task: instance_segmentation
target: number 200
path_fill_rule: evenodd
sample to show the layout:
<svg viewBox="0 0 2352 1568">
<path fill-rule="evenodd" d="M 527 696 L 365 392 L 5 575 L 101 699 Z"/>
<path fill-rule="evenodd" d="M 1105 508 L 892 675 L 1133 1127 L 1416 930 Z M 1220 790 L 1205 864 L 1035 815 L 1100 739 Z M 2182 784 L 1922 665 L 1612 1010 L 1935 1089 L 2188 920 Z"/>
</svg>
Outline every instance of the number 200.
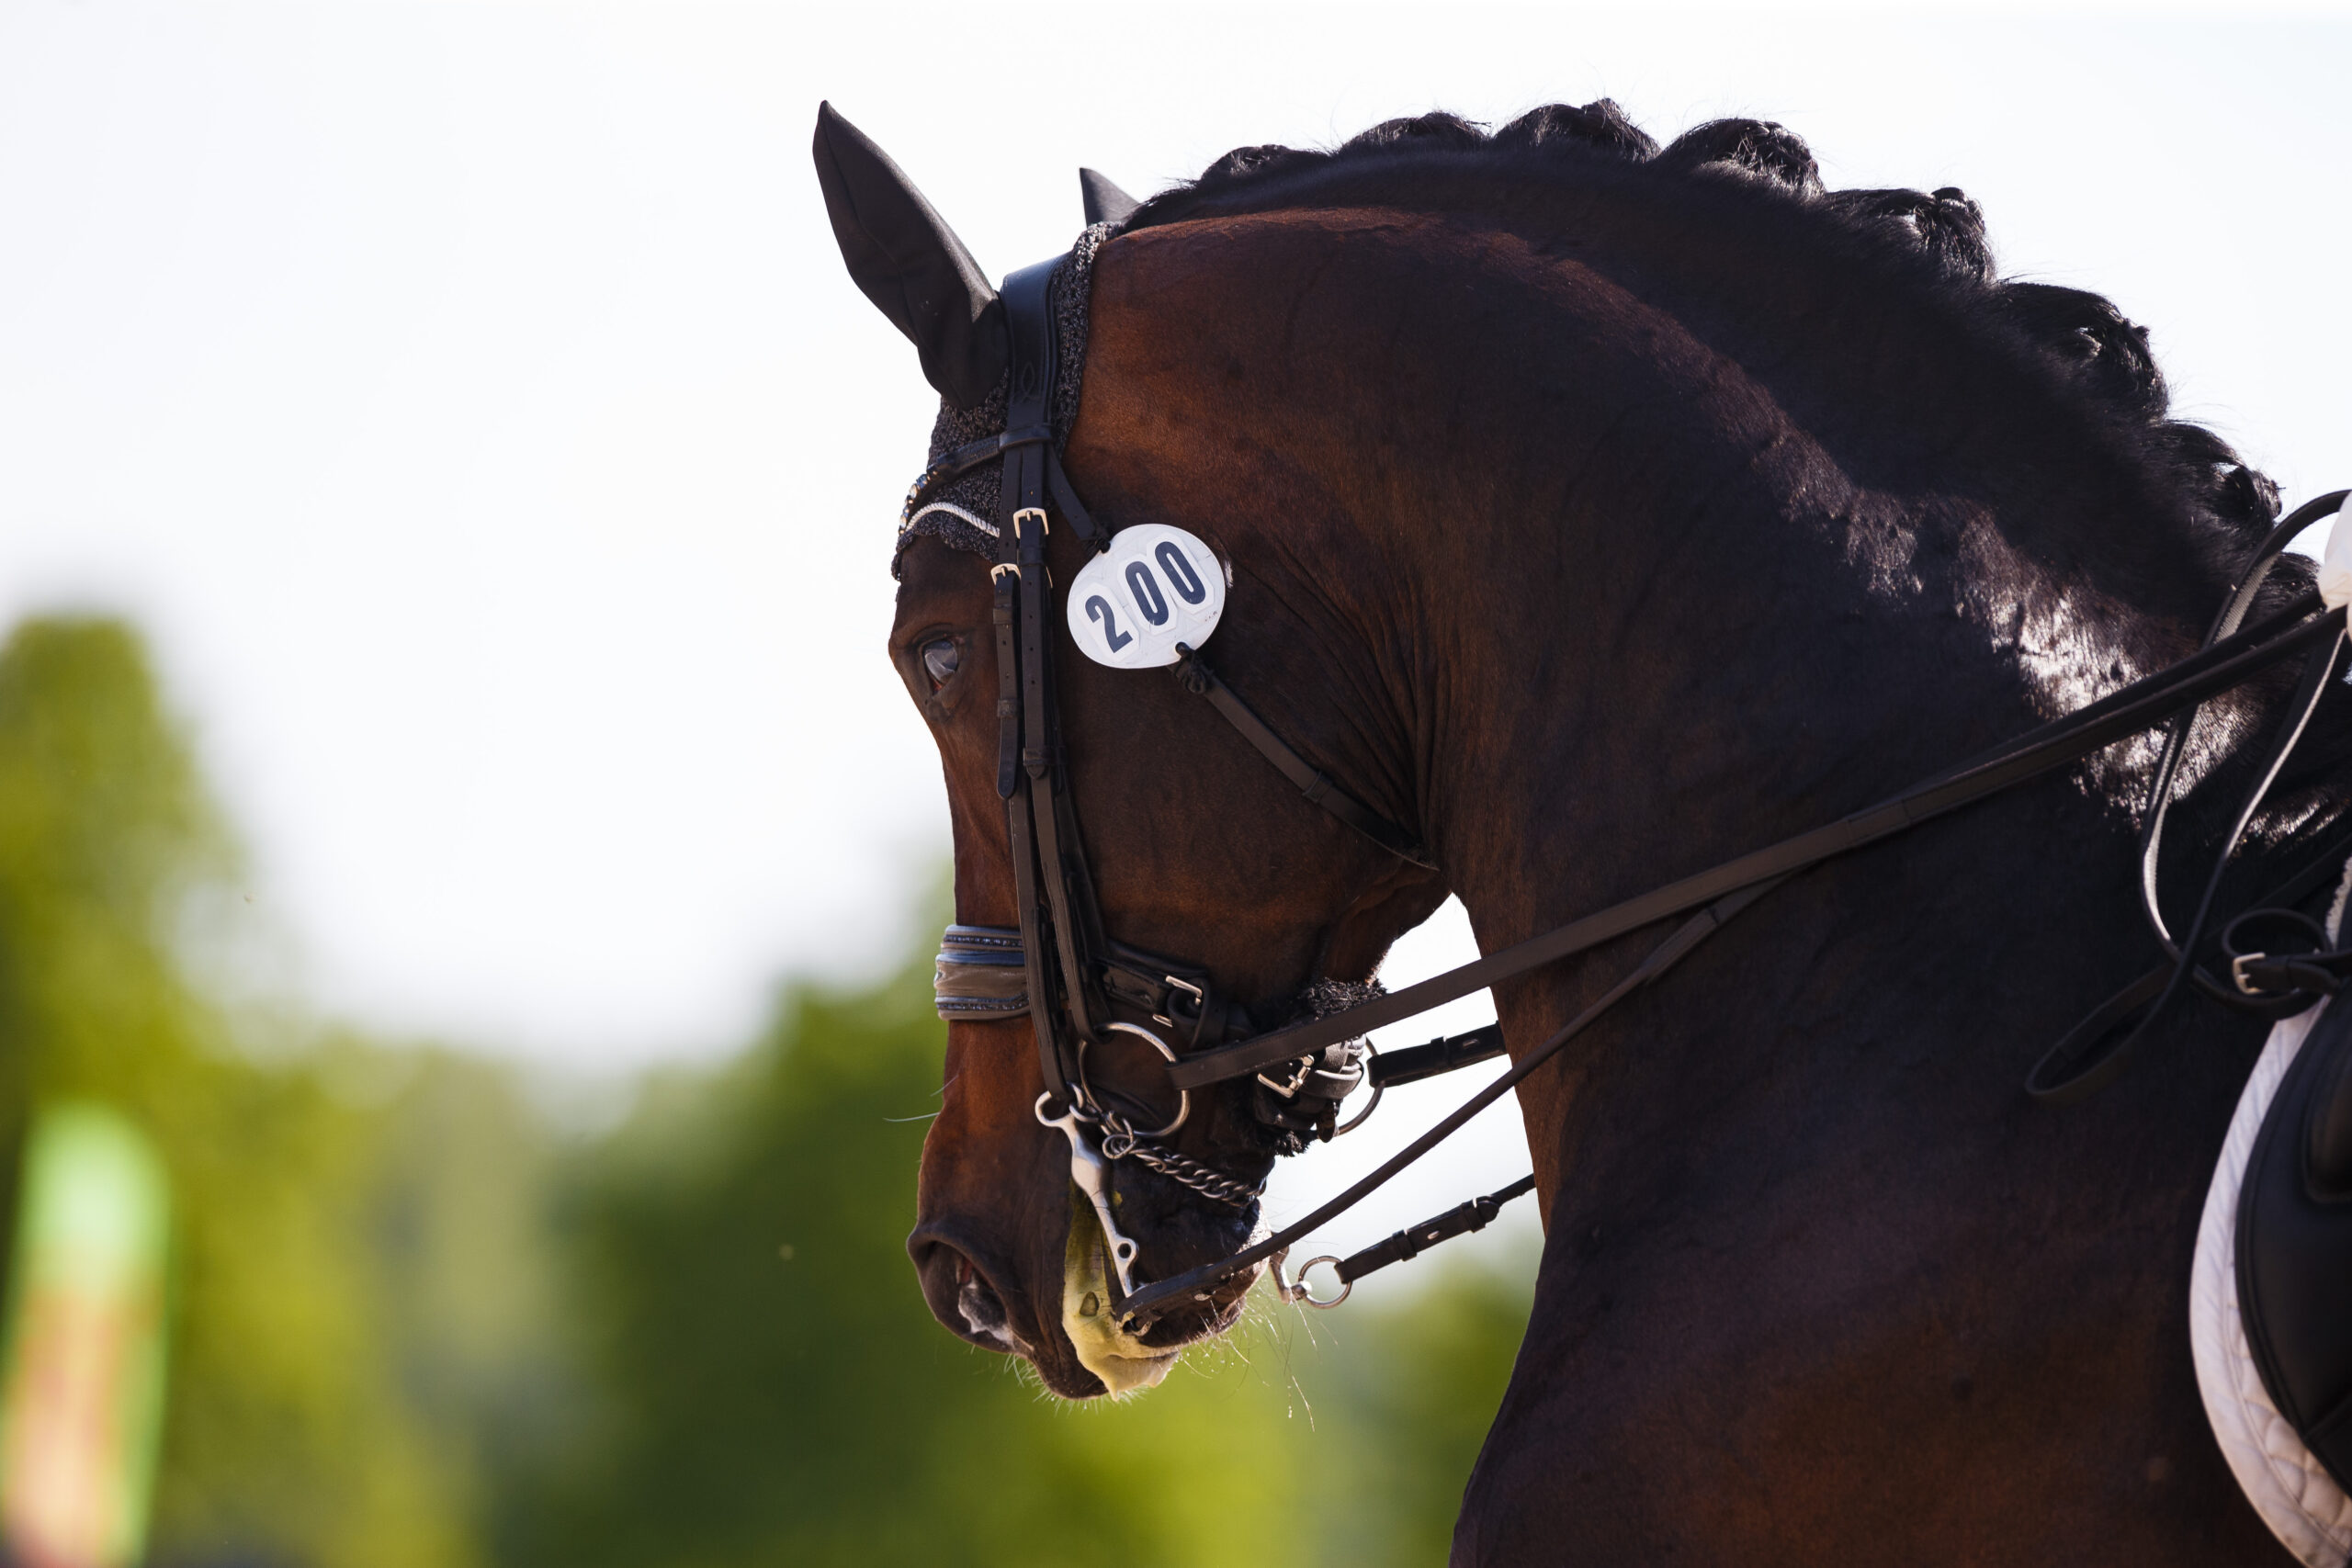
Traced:
<svg viewBox="0 0 2352 1568">
<path fill-rule="evenodd" d="M 1166 625 L 1170 613 L 1164 594 L 1148 563 L 1139 560 L 1130 563 L 1123 575 L 1136 611 L 1154 627 Z M 1199 606 L 1206 599 L 1206 586 L 1190 560 L 1173 541 L 1165 541 L 1152 554 L 1162 568 L 1175 594 L 1188 605 Z M 1113 606 L 1105 597 L 1097 593 L 1087 600 L 1085 606 L 1089 618 L 1102 626 L 1109 650 L 1115 653 L 1133 641 L 1133 635 L 1118 628 Z"/>
</svg>

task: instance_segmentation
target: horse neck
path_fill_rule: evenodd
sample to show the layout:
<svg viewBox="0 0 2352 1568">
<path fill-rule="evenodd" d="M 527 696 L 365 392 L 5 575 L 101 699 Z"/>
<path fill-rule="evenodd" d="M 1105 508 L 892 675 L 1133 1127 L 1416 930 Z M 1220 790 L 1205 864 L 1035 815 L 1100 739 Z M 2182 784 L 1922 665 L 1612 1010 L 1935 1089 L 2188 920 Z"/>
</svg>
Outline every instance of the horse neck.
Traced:
<svg viewBox="0 0 2352 1568">
<path fill-rule="evenodd" d="M 1087 409 L 1071 448 L 1107 515 L 1166 513 L 1234 546 L 1241 600 L 1277 611 L 1234 620 L 1216 646 L 1268 718 L 1388 815 L 1421 827 L 1488 951 L 1855 808 L 2188 653 L 2228 584 L 2228 564 L 2105 413 L 1960 312 L 1760 265 L 1754 247 L 1701 247 L 1742 276 L 1712 291 L 1645 260 L 1429 215 L 1343 206 L 1149 229 L 1104 249 L 1096 275 Z M 1800 879 L 1659 990 L 1702 1017 L 1718 997 L 1710 964 L 1770 982 L 1837 966 L 1869 994 L 1922 1004 L 1909 1035 L 1925 1048 L 1991 1027 L 1982 1010 L 1941 1006 L 1996 971 L 2023 1053 L 2153 959 L 2132 904 L 2131 807 L 2143 746 Z M 1608 982 L 1622 953 L 1501 988 L 1508 1035 L 1523 1048 Z M 1869 1010 L 1853 988 L 1813 985 L 1782 997 L 1779 1021 L 1820 1034 Z M 1540 1156 L 1564 1122 L 1544 1100 L 1545 1077 L 1528 1098 Z M 1838 332 L 1802 306 L 1805 290 L 1834 297 Z M 1723 299 L 1762 297 L 1747 321 L 1724 321 Z M 1625 245 L 1682 243 L 1660 224 Z M 1252 678 L 1312 667 L 1318 682 Z"/>
<path fill-rule="evenodd" d="M 1420 599 L 1448 622 L 1429 638 L 1456 654 L 1427 671 L 1427 809 L 1444 864 L 1487 951 L 1863 807 L 2189 651 L 2199 628 L 2185 617 L 2135 610 L 2118 592 L 2150 569 L 2084 559 L 2049 569 L 2063 517 L 1849 494 L 1837 513 L 1805 506 L 1803 487 L 1747 462 L 1752 442 L 1720 443 L 1702 431 L 1654 473 L 1608 476 L 1537 528 L 1524 508 L 1499 507 L 1438 553 Z M 1638 1140 L 1688 1111 L 1679 1086 L 1809 1072 L 1833 1077 L 1859 1116 L 1905 1074 L 1969 1072 L 1978 1115 L 1928 1117 L 1905 1137 L 1975 1136 L 2024 1107 L 2018 1078 L 2060 1031 L 2155 959 L 2133 903 L 2135 815 L 2145 743 L 1806 875 L 1738 923 L 1676 977 L 1624 1010 L 1521 1095 L 1548 1195 L 1601 1103 L 1618 1134 Z M 1521 1049 L 1556 1028 L 1635 961 L 1630 945 L 1501 989 L 1506 1032 Z M 2143 1130 L 2229 1100 L 2210 1051 L 2196 1074 L 2170 1078 Z M 2150 599 L 2216 604 L 2225 585 L 2187 548 Z M 1734 1120 L 1766 1101 L 1723 1100 L 1717 1112 Z"/>
</svg>

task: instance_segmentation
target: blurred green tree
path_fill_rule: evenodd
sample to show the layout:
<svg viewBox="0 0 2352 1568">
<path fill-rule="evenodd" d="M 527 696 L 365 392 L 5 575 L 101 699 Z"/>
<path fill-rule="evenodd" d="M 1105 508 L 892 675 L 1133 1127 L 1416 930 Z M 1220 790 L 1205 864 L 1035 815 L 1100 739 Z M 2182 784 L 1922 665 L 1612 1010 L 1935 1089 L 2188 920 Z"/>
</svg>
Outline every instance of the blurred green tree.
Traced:
<svg viewBox="0 0 2352 1568">
<path fill-rule="evenodd" d="M 1007 1359 L 963 1346 L 930 1320 L 904 1252 L 924 1111 L 934 1100 L 943 1030 L 930 1009 L 926 961 L 865 992 L 796 989 L 760 1045 L 715 1077 L 673 1075 L 578 1173 L 567 1209 L 575 1270 L 567 1296 L 591 1315 L 587 1353 L 598 1404 L 547 1472 L 506 1492 L 501 1559 L 535 1566 L 973 1563 L 1252 1564 L 1442 1562 L 1463 1481 L 1501 1392 L 1526 1314 L 1525 1286 L 1474 1274 L 1408 1314 L 1360 1316 L 1339 1344 L 1318 1351 L 1288 1314 L 1262 1306 L 1228 1345 L 1196 1350 L 1165 1385 L 1126 1404 L 1070 1408 L 1045 1395 Z"/>
<path fill-rule="evenodd" d="M 164 1151 L 175 1192 L 174 1342 L 153 1555 L 164 1562 L 291 1562 L 331 1568 L 414 1568 L 474 1562 L 461 1492 L 396 1387 L 370 1225 L 379 1201 L 375 1164 L 382 1118 L 340 1100 L 305 1066 L 264 1066 L 237 1056 L 224 1016 L 192 984 L 178 953 L 187 922 L 229 897 L 236 858 L 133 635 L 119 622 L 36 618 L 18 626 L 0 652 L 0 1157 L 10 1183 L 28 1109 L 52 1097 L 87 1097 L 109 1102 L 144 1125 Z"/>
<path fill-rule="evenodd" d="M 512 1070 L 448 1052 L 390 1049 L 347 1032 L 296 1028 L 304 1048 L 262 1050 L 207 992 L 190 940 L 234 918 L 237 858 L 132 634 L 107 620 L 28 621 L 0 649 L 0 1204 L 29 1107 L 67 1094 L 105 1100 L 142 1123 L 165 1153 L 177 1217 L 173 1363 L 153 1555 L 161 1564 L 388 1568 L 751 1568 L 806 1564 L 1363 1565 L 1442 1562 L 1458 1496 L 1526 1322 L 1528 1270 L 1430 1269 L 1411 1304 L 1316 1325 L 1264 1303 L 1227 1344 L 1195 1350 L 1165 1385 L 1125 1405 L 1063 1406 L 1003 1359 L 967 1348 L 930 1322 L 901 1246 L 943 1042 L 922 959 L 871 988 L 792 987 L 752 1048 L 719 1068 L 668 1071 L 642 1086 L 622 1124 L 601 1136 L 555 1132 Z"/>
</svg>

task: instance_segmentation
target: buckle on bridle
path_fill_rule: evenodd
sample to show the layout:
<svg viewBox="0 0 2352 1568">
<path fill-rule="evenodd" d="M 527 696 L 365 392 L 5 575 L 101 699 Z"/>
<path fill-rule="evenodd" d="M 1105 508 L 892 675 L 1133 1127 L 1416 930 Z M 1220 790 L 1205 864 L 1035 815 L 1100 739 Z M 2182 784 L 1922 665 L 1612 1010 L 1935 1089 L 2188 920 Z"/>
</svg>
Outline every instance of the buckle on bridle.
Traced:
<svg viewBox="0 0 2352 1568">
<path fill-rule="evenodd" d="M 1295 1097 L 1317 1065 L 1319 1055 L 1310 1055 L 1295 1059 L 1295 1066 L 1287 1083 L 1277 1082 L 1262 1072 L 1256 1075 L 1256 1081 L 1286 1100 Z"/>
<path fill-rule="evenodd" d="M 2264 994 L 2252 980 L 2247 972 L 2247 965 L 2267 962 L 2269 955 L 2266 953 L 2255 953 L 2234 956 L 2230 965 L 2233 981 L 2240 992 L 2250 997 L 2258 997 Z"/>
<path fill-rule="evenodd" d="M 1205 998 L 1203 988 L 1170 975 L 1162 974 L 1162 980 L 1172 995 L 1165 1004 L 1169 1012 L 1156 1012 L 1152 1014 L 1154 1021 L 1169 1028 L 1178 1027 L 1175 1019 L 1171 1016 L 1174 1011 L 1172 993 L 1178 991 L 1189 994 L 1193 1000 L 1196 1023 L 1205 1011 Z"/>
<path fill-rule="evenodd" d="M 1024 507 L 1014 512 L 1012 521 L 1016 539 L 1021 536 L 1023 520 L 1032 518 L 1036 520 L 1042 532 L 1050 533 L 1050 524 L 1046 513 L 1040 507 Z"/>
<path fill-rule="evenodd" d="M 989 570 L 992 581 L 1000 581 L 1009 573 L 1018 579 L 1021 570 L 1019 563 L 1015 562 L 993 564 Z"/>
</svg>

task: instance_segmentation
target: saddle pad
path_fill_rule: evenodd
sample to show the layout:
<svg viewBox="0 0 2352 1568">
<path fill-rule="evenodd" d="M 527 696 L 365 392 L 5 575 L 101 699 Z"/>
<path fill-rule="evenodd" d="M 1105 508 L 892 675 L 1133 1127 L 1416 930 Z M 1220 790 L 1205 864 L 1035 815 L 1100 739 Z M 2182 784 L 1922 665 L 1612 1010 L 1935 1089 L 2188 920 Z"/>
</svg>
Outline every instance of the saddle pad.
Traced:
<svg viewBox="0 0 2352 1568">
<path fill-rule="evenodd" d="M 2273 1404 L 2264 1387 L 2243 1327 L 2237 1287 L 2235 1235 L 2241 1189 L 2257 1134 L 2282 1080 L 2324 1008 L 2330 1001 L 2275 1025 L 2236 1107 L 2204 1208 L 2193 1260 L 2190 1291 L 2190 1334 L 2199 1389 L 2215 1437 L 2242 1489 L 2274 1534 L 2308 1568 L 2343 1568 L 2352 1556 L 2352 1499 L 2346 1495 Z M 2352 880 L 2350 865 L 2327 926 L 2331 942 L 2336 941 Z"/>
</svg>

